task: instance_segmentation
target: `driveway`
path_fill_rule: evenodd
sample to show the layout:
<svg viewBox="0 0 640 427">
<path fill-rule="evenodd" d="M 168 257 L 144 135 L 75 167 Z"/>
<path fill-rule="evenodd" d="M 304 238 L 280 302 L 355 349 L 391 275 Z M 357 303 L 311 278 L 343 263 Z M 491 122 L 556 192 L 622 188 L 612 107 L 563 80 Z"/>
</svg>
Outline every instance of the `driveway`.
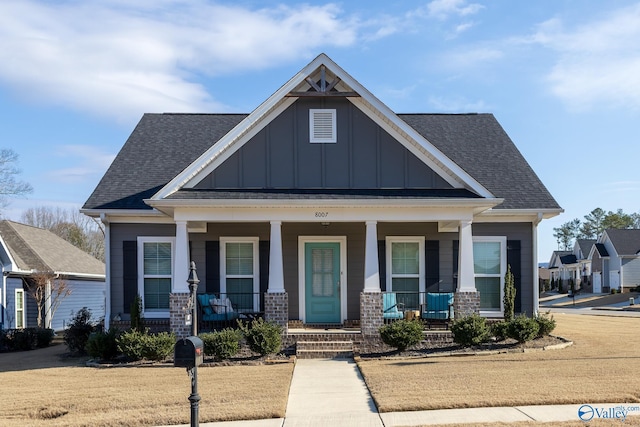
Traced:
<svg viewBox="0 0 640 427">
<path fill-rule="evenodd" d="M 540 312 L 563 313 L 612 316 L 631 317 L 640 317 L 640 294 L 636 292 L 616 294 L 598 294 L 580 293 L 576 294 L 575 298 L 570 297 L 565 294 L 547 294 L 540 297 Z"/>
</svg>

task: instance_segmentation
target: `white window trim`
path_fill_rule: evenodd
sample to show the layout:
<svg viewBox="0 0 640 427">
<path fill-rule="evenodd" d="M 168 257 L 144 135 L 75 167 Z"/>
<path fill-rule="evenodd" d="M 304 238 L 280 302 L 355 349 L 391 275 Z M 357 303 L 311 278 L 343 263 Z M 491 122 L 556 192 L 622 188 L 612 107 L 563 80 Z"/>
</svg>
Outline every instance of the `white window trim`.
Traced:
<svg viewBox="0 0 640 427">
<path fill-rule="evenodd" d="M 21 310 L 22 314 L 21 318 L 22 322 L 22 326 L 20 329 L 26 328 L 26 306 L 25 293 L 24 289 L 15 289 L 15 295 L 14 304 L 15 308 L 14 312 L 15 316 L 15 326 L 18 330 L 18 318 L 19 318 L 18 314 L 19 310 L 17 302 L 18 302 L 18 294 L 22 294 L 22 305 Z"/>
<path fill-rule="evenodd" d="M 144 309 L 145 305 L 144 296 L 144 281 L 145 277 L 144 272 L 144 243 L 171 243 L 171 269 L 171 290 L 173 290 L 173 286 L 175 282 L 175 250 L 176 242 L 175 237 L 167 236 L 138 236 L 137 241 L 137 254 L 138 276 L 138 294 L 142 301 L 144 317 L 147 318 L 165 318 L 169 316 L 170 309 L 164 310 L 155 310 L 151 311 Z"/>
<path fill-rule="evenodd" d="M 309 109 L 309 134 L 311 143 L 337 143 L 337 114 L 336 109 Z M 331 133 L 331 137 L 327 137 L 321 138 L 315 136 L 315 114 L 320 112 L 325 113 L 331 114 L 331 124 L 332 128 Z"/>
<path fill-rule="evenodd" d="M 473 236 L 473 242 L 496 242 L 500 243 L 500 310 L 480 310 L 480 315 L 487 317 L 495 317 L 496 315 L 503 316 L 504 314 L 504 290 L 505 278 L 507 267 L 507 240 L 506 236 Z M 496 274 L 476 274 L 474 270 L 474 283 L 476 277 L 496 277 Z"/>
<path fill-rule="evenodd" d="M 385 246 L 386 270 L 386 288 L 389 292 L 393 291 L 393 286 L 392 279 L 395 277 L 403 277 L 403 275 L 392 275 L 392 243 L 418 243 L 419 247 L 419 282 L 420 304 L 424 304 L 425 286 L 426 280 L 425 276 L 426 272 L 425 257 L 425 236 L 387 236 L 385 240 L 386 242 Z M 413 275 L 404 277 L 415 277 Z"/>
<path fill-rule="evenodd" d="M 260 289 L 259 254 L 259 237 L 220 237 L 220 251 L 220 294 L 226 294 L 226 279 L 228 278 L 226 272 L 226 243 L 244 243 L 248 242 L 253 243 L 253 311 L 258 311 L 260 304 Z"/>
</svg>

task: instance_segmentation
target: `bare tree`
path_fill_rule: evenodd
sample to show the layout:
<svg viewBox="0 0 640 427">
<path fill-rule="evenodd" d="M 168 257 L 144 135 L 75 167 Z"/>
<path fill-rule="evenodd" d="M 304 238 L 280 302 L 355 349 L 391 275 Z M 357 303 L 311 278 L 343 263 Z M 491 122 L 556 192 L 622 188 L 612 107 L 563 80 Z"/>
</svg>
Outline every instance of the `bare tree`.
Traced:
<svg viewBox="0 0 640 427">
<path fill-rule="evenodd" d="M 37 309 L 37 321 L 38 327 L 42 327 L 51 328 L 51 323 L 55 313 L 63 300 L 73 292 L 65 280 L 52 272 L 39 272 L 26 279 L 27 289 L 28 294 L 36 301 Z"/>
<path fill-rule="evenodd" d="M 5 208 L 9 203 L 9 196 L 22 196 L 31 193 L 33 190 L 32 186 L 28 183 L 16 180 L 16 176 L 20 174 L 21 170 L 17 168 L 18 156 L 12 149 L 0 149 L 0 209 Z"/>
<path fill-rule="evenodd" d="M 104 231 L 103 226 L 99 221 L 95 221 L 91 218 L 74 209 L 63 210 L 59 207 L 41 206 L 42 207 L 31 208 L 22 213 L 21 220 L 23 223 L 48 230 L 98 259 L 104 261 L 105 257 L 104 250 Z"/>
</svg>

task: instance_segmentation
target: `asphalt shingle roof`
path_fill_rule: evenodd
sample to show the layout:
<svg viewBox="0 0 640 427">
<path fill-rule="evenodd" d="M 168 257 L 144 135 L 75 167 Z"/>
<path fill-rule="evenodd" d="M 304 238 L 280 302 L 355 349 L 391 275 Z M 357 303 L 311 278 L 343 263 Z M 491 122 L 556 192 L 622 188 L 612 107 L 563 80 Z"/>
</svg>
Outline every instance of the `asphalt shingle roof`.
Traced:
<svg viewBox="0 0 640 427">
<path fill-rule="evenodd" d="M 636 255 L 640 250 L 640 229 L 607 229 L 606 232 L 614 247 L 619 255 Z"/>
<path fill-rule="evenodd" d="M 66 273 L 92 275 L 105 275 L 105 264 L 79 249 L 50 231 L 3 219 L 0 223 L 0 234 L 8 251 L 17 265 L 17 269 L 24 271 L 32 271 Z"/>
<path fill-rule="evenodd" d="M 152 196 L 244 118 L 246 114 L 145 114 L 136 127 L 104 176 L 84 205 L 83 209 L 151 209 L 142 201 Z M 398 114 L 401 118 L 497 197 L 506 200 L 495 209 L 560 209 L 558 205 L 492 114 Z M 174 198 L 183 198 L 186 192 L 175 193 Z"/>
</svg>

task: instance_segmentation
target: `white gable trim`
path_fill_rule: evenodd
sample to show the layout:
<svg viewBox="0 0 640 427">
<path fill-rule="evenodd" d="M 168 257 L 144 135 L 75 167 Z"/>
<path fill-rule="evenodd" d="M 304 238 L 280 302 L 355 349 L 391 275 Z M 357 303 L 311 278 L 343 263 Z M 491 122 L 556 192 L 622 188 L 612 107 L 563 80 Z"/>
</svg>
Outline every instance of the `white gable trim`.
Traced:
<svg viewBox="0 0 640 427">
<path fill-rule="evenodd" d="M 323 65 L 341 79 L 339 87 L 349 87 L 361 96 L 348 98 L 351 102 L 396 139 L 455 188 L 467 188 L 484 197 L 495 198 L 490 192 L 406 123 L 351 76 L 324 54 L 320 54 L 272 95 L 228 133 L 152 197 L 151 200 L 163 199 L 184 187 L 193 187 L 236 151 L 275 118 L 299 98 L 285 96 L 304 85 L 306 78 Z"/>
</svg>

